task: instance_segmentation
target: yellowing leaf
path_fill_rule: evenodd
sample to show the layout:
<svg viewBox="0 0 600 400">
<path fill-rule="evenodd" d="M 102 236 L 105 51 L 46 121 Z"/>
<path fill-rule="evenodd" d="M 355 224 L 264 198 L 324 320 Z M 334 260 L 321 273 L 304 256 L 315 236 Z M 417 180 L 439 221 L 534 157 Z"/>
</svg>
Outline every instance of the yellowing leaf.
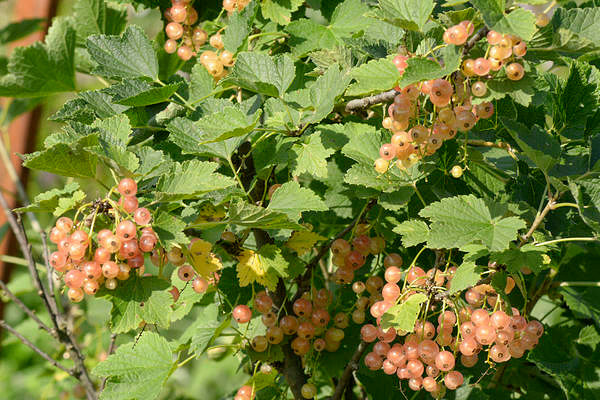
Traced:
<svg viewBox="0 0 600 400">
<path fill-rule="evenodd" d="M 292 234 L 289 240 L 285 244 L 285 246 L 296 252 L 300 256 L 310 251 L 316 242 L 326 240 L 326 238 L 317 234 L 313 232 L 307 231 L 297 231 Z"/>
<path fill-rule="evenodd" d="M 251 283 L 256 282 L 266 287 L 271 290 L 275 290 L 277 285 L 278 277 L 276 274 L 267 272 L 267 268 L 261 255 L 251 250 L 243 250 L 241 254 L 238 257 L 239 262 L 237 268 L 239 282 L 242 287 L 247 286 Z"/>
<path fill-rule="evenodd" d="M 190 262 L 198 274 L 204 277 L 209 277 L 213 275 L 211 274 L 223 268 L 221 261 L 215 254 L 211 252 L 212 244 L 199 238 L 190 246 L 189 253 Z"/>
</svg>

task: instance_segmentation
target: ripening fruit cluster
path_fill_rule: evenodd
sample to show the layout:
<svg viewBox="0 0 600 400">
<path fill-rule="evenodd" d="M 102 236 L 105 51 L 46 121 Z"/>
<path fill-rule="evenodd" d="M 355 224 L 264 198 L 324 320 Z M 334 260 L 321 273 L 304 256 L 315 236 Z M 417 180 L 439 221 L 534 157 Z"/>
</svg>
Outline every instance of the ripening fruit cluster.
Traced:
<svg viewBox="0 0 600 400">
<path fill-rule="evenodd" d="M 252 1 L 250 0 L 223 0 L 223 7 L 228 13 L 232 13 L 237 10 L 237 11 L 241 11 Z"/>
<path fill-rule="evenodd" d="M 351 284 L 354 280 L 354 273 L 365 264 L 367 256 L 371 254 L 380 254 L 385 248 L 386 243 L 384 238 L 378 236 L 374 237 L 367 236 L 365 232 L 355 237 L 351 243 L 342 238 L 336 239 L 332 244 L 331 248 L 333 265 L 338 267 L 333 276 L 335 282 L 341 285 Z M 359 225 L 357 232 L 362 229 Z"/>
<path fill-rule="evenodd" d="M 253 309 L 261 313 L 261 320 L 266 329 L 266 334 L 253 337 L 250 345 L 253 350 L 259 353 L 267 351 L 269 345 L 276 345 L 281 343 L 286 336 L 290 337 L 292 350 L 299 356 L 305 356 L 311 349 L 317 352 L 325 351 L 332 352 L 337 351 L 344 337 L 344 330 L 349 324 L 349 319 L 347 313 L 339 312 L 332 317 L 328 310 L 333 295 L 326 288 L 305 293 L 293 303 L 291 313 L 287 315 L 279 315 L 273 306 L 273 300 L 267 293 L 263 291 L 256 294 L 253 304 Z M 252 316 L 252 309 L 246 305 L 237 305 L 232 312 L 232 317 L 239 323 L 244 324 L 249 322 Z"/>
<path fill-rule="evenodd" d="M 94 236 L 93 227 L 86 233 L 85 220 L 76 223 L 68 217 L 60 217 L 50 232 L 50 239 L 59 249 L 50 255 L 49 264 L 60 273 L 68 290 L 67 295 L 72 302 L 82 301 L 84 294 L 95 295 L 101 285 L 112 291 L 117 287 L 119 280 L 128 280 L 131 269 L 136 269 L 140 275 L 144 272 L 144 253 L 151 253 L 155 248 L 158 238 L 150 225 L 152 217 L 149 210 L 138 206 L 138 201 L 136 197 L 137 185 L 132 179 L 126 178 L 119 183 L 117 188 L 121 196 L 118 206 L 120 210 L 113 209 L 109 211 L 117 221 L 114 230 L 102 229 Z"/>
<path fill-rule="evenodd" d="M 462 372 L 456 370 L 458 358 L 464 368 L 474 367 L 481 358 L 490 364 L 507 362 L 512 358 L 521 358 L 525 351 L 533 349 L 544 331 L 543 325 L 537 321 L 527 321 L 516 308 L 511 308 L 512 316 L 508 315 L 498 301 L 498 296 L 490 285 L 479 285 L 465 292 L 466 305 L 456 309 L 450 301 L 439 313 L 432 313 L 432 318 L 422 317 L 415 324 L 413 333 L 397 331 L 392 327 L 386 330 L 381 327 L 381 318 L 387 310 L 430 285 L 437 287 L 449 286 L 456 268 L 450 268 L 445 272 L 432 269 L 427 272 L 416 265 L 403 272 L 397 265 L 388 265 L 385 272 L 385 286 L 381 280 L 380 300 L 371 304 L 370 313 L 377 320 L 376 324 L 366 324 L 361 327 L 361 338 L 368 343 L 374 343 L 371 351 L 364 356 L 364 363 L 371 370 L 381 370 L 388 375 L 396 374 L 401 381 L 407 381 L 409 388 L 415 391 L 423 389 L 436 398 L 442 397 L 446 389 L 455 390 L 464 383 Z M 514 280 L 509 279 L 504 292 L 510 292 L 514 287 Z M 482 350 L 488 353 L 486 357 L 480 356 Z M 405 281 L 402 289 L 397 283 Z M 369 290 L 369 280 L 364 287 Z"/>
<path fill-rule="evenodd" d="M 509 80 L 521 80 L 525 72 L 522 64 L 514 61 L 526 54 L 527 46 L 520 38 L 510 35 L 503 35 L 491 30 L 487 36 L 489 46 L 486 57 L 464 60 L 460 73 L 453 74 L 444 79 L 436 79 L 396 88 L 399 93 L 387 110 L 387 114 L 382 123 L 383 127 L 391 131 L 393 135 L 390 143 L 383 144 L 380 149 L 380 157 L 375 162 L 374 166 L 377 172 L 383 174 L 390 168 L 390 163 L 396 158 L 395 165 L 401 169 L 409 168 L 424 157 L 435 153 L 442 145 L 444 141 L 455 137 L 458 132 L 469 132 L 479 120 L 490 118 L 494 113 L 494 105 L 490 102 L 473 101 L 485 96 L 488 91 L 486 80 L 495 78 L 493 73 L 503 68 Z M 443 38 L 447 44 L 464 45 L 473 33 L 474 28 L 471 21 L 463 21 L 445 30 Z M 401 75 L 407 67 L 409 56 L 397 55 L 393 61 Z M 429 102 L 433 107 L 433 115 L 430 107 L 426 107 Z M 422 121 L 433 121 L 430 125 Z"/>
<path fill-rule="evenodd" d="M 215 285 L 221 276 L 217 273 L 212 273 L 208 280 L 199 275 L 191 265 L 186 263 L 188 260 L 183 251 L 177 247 L 173 247 L 166 253 L 161 249 L 154 250 L 151 256 L 151 260 L 155 265 L 160 266 L 165 265 L 167 261 L 172 264 L 178 267 L 177 272 L 179 279 L 185 282 L 191 282 L 192 288 L 196 293 L 202 294 L 206 292 L 211 285 Z M 178 300 L 180 293 L 179 289 L 174 285 L 170 291 L 173 297 L 174 303 Z M 196 238 L 191 238 L 188 250 L 191 252 L 193 244 L 200 239 Z M 216 257 L 212 252 L 212 256 Z"/>
<path fill-rule="evenodd" d="M 217 81 L 227 75 L 227 71 L 225 67 L 231 67 L 234 63 L 234 54 L 224 49 L 224 45 L 220 31 L 209 38 L 207 32 L 203 30 L 200 26 L 192 27 L 198 22 L 198 15 L 196 11 L 187 0 L 172 0 L 172 7 L 165 11 L 165 17 L 168 22 L 165 28 L 165 32 L 168 38 L 165 43 L 164 48 L 167 53 L 172 54 L 176 52 L 179 57 L 185 61 L 191 59 L 207 42 L 217 51 L 208 50 L 201 53 L 200 58 L 200 62 Z"/>
<path fill-rule="evenodd" d="M 521 80 L 525 74 L 523 65 L 514 60 L 524 56 L 527 51 L 527 45 L 521 38 L 511 35 L 504 35 L 492 30 L 487 33 L 488 49 L 485 56 L 475 59 L 465 59 L 462 65 L 461 70 L 464 75 L 469 78 L 481 77 L 494 78 L 490 73 L 500 71 L 503 66 L 508 79 L 515 81 Z M 479 97 L 485 96 L 487 89 L 485 82 L 479 80 L 471 85 L 471 91 L 474 96 Z"/>
</svg>

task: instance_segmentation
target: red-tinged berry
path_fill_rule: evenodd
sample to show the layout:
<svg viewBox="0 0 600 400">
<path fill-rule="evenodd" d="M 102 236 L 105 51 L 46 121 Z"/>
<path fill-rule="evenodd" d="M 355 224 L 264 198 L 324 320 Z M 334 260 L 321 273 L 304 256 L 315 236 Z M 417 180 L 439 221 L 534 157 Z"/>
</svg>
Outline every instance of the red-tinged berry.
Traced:
<svg viewBox="0 0 600 400">
<path fill-rule="evenodd" d="M 208 288 L 208 283 L 204 278 L 200 277 L 196 277 L 193 281 L 192 283 L 192 287 L 195 292 L 201 294 L 205 293 Z"/>
<path fill-rule="evenodd" d="M 73 227 L 73 222 L 70 218 L 66 217 L 60 217 L 56 222 L 55 227 L 60 231 L 65 233 L 66 234 L 70 233 Z"/>
<path fill-rule="evenodd" d="M 178 271 L 178 277 L 183 281 L 188 282 L 194 279 L 196 275 L 196 273 L 193 267 L 189 265 L 184 265 L 180 267 L 179 267 L 177 273 Z"/>
<path fill-rule="evenodd" d="M 266 337 L 261 335 L 262 336 L 257 336 L 253 338 L 251 342 L 251 346 L 253 350 L 260 353 L 265 351 L 268 347 L 268 343 L 269 343 Z"/>
<path fill-rule="evenodd" d="M 118 264 L 114 263 L 116 262 L 109 261 L 102 265 L 102 272 L 104 277 L 108 279 L 112 279 L 116 278 L 120 270 Z"/>
<path fill-rule="evenodd" d="M 302 298 L 296 300 L 293 305 L 293 310 L 295 314 L 299 317 L 309 317 L 312 313 L 312 305 L 310 301 L 306 299 Z"/>
<path fill-rule="evenodd" d="M 252 312 L 248 306 L 244 305 L 239 305 L 234 308 L 232 312 L 232 316 L 238 323 L 243 324 L 248 323 L 250 320 L 252 316 Z"/>
<path fill-rule="evenodd" d="M 129 178 L 125 178 L 120 181 L 117 189 L 122 196 L 132 196 L 136 194 L 137 192 L 137 184 L 133 179 Z"/>
<path fill-rule="evenodd" d="M 84 273 L 77 269 L 72 269 L 66 273 L 64 277 L 65 285 L 70 288 L 77 289 L 81 288 L 83 284 L 86 277 Z"/>
</svg>

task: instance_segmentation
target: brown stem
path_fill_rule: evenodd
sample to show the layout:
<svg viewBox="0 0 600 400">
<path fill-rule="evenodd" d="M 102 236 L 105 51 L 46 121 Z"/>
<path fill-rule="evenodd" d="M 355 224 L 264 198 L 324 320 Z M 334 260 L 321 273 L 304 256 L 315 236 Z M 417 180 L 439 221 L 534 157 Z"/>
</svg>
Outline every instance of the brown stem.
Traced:
<svg viewBox="0 0 600 400">
<path fill-rule="evenodd" d="M 275 364 L 275 367 L 281 372 L 289 386 L 295 399 L 299 400 L 303 399 L 301 391 L 302 386 L 307 383 L 307 377 L 304 371 L 300 357 L 296 355 L 289 342 L 283 344 L 281 347 L 284 357 L 283 362 Z M 291 309 L 291 304 L 287 300 L 287 294 L 284 281 L 280 277 L 276 290 L 271 295 L 275 307 L 281 309 L 284 305 L 287 310 Z M 265 245 L 273 242 L 265 231 L 260 229 L 252 229 L 258 249 Z"/>
<path fill-rule="evenodd" d="M 361 109 L 367 108 L 373 105 L 392 101 L 398 93 L 395 89 L 391 90 L 374 95 L 358 99 L 355 99 L 348 102 L 345 108 L 345 112 L 350 112 Z"/>
<path fill-rule="evenodd" d="M 55 367 L 60 369 L 72 376 L 77 377 L 74 371 L 70 370 L 51 357 L 46 353 L 40 349 L 17 331 L 3 320 L 0 320 L 0 326 L 2 327 L 11 333 L 16 337 L 24 344 L 29 347 Z"/>
<path fill-rule="evenodd" d="M 341 400 L 343 394 L 346 389 L 354 371 L 358 369 L 360 360 L 366 350 L 368 346 L 367 342 L 361 341 L 358 346 L 351 359 L 345 368 L 343 372 L 342 376 L 337 384 L 333 395 L 331 399 L 334 400 Z"/>
<path fill-rule="evenodd" d="M 40 320 L 34 312 L 29 308 L 17 297 L 13 294 L 2 280 L 0 280 L 0 287 L 9 298 L 20 308 L 33 320 L 37 323 L 40 328 L 45 330 L 53 337 L 57 338 L 57 334 L 55 330 L 53 330 Z"/>
<path fill-rule="evenodd" d="M 556 199 L 554 197 L 550 196 L 547 204 L 543 210 L 537 215 L 535 219 L 527 233 L 522 237 L 522 244 L 526 243 L 531 237 L 535 231 L 543 221 L 547 215 L 553 208 L 556 203 Z"/>
<path fill-rule="evenodd" d="M 97 393 L 94 384 L 84 363 L 85 358 L 82 353 L 76 338 L 69 329 L 64 315 L 59 312 L 55 299 L 43 285 L 36 267 L 35 261 L 33 257 L 32 249 L 27 237 L 19 215 L 15 215 L 10 209 L 4 195 L 0 193 L 0 205 L 4 210 L 9 224 L 18 242 L 24 257 L 27 262 L 27 266 L 38 294 L 42 299 L 45 306 L 49 314 L 57 335 L 57 340 L 65 346 L 71 357 L 75 366 L 73 374 L 80 382 L 84 386 L 88 400 L 97 400 Z M 47 268 L 49 268 L 47 253 L 45 249 L 45 260 Z M 42 234 L 42 241 L 45 241 L 45 235 Z"/>
<path fill-rule="evenodd" d="M 462 51 L 462 57 L 464 58 L 468 53 L 475 45 L 476 43 L 488 34 L 489 30 L 486 26 L 484 26 L 475 33 L 465 44 Z"/>
</svg>

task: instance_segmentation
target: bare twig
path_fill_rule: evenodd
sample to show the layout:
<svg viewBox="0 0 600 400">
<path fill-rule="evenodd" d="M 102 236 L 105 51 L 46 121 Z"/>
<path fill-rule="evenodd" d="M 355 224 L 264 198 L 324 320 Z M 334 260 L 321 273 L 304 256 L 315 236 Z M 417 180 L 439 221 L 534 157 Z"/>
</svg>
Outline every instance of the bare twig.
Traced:
<svg viewBox="0 0 600 400">
<path fill-rule="evenodd" d="M 45 330 L 51 335 L 56 338 L 57 336 L 57 332 L 49 327 L 42 321 L 38 318 L 36 314 L 29 308 L 17 297 L 12 293 L 4 282 L 0 279 L 0 287 L 8 297 L 32 319 L 37 323 L 40 328 Z"/>
<path fill-rule="evenodd" d="M 17 331 L 11 326 L 7 324 L 4 320 L 0 320 L 0 326 L 5 329 L 11 333 L 16 337 L 24 344 L 29 347 L 38 354 L 45 359 L 54 366 L 62 370 L 72 376 L 76 376 L 72 370 L 70 370 L 51 357 L 46 353 L 40 349 Z"/>
<path fill-rule="evenodd" d="M 376 104 L 385 103 L 393 100 L 398 93 L 395 89 L 394 89 L 374 95 L 358 99 L 355 99 L 348 102 L 345 108 L 345 112 L 350 112 L 361 109 L 367 108 L 371 106 Z"/>
<path fill-rule="evenodd" d="M 470 50 L 474 47 L 476 43 L 488 34 L 489 30 L 486 26 L 484 26 L 475 33 L 466 43 L 463 48 L 462 55 L 463 57 L 467 55 Z"/>
<path fill-rule="evenodd" d="M 0 193 L 0 205 L 4 210 L 9 224 L 18 242 L 25 259 L 35 288 L 38 294 L 42 299 L 45 306 L 49 314 L 55 330 L 57 334 L 57 340 L 65 346 L 70 355 L 75 365 L 72 375 L 78 379 L 85 389 L 88 400 L 95 400 L 97 397 L 95 386 L 84 363 L 85 358 L 82 353 L 76 338 L 69 329 L 65 317 L 59 312 L 55 299 L 43 285 L 36 267 L 36 263 L 33 257 L 32 249 L 27 237 L 19 215 L 15 215 L 10 209 L 4 195 Z M 46 265 L 49 269 L 46 249 L 45 254 Z M 42 242 L 46 239 L 42 233 Z"/>
<path fill-rule="evenodd" d="M 345 368 L 342 376 L 337 384 L 333 395 L 331 400 L 341 400 L 343 394 L 346 389 L 354 371 L 358 369 L 359 365 L 359 361 L 366 350 L 368 346 L 366 342 L 361 341 L 353 355 L 351 359 Z"/>
</svg>

